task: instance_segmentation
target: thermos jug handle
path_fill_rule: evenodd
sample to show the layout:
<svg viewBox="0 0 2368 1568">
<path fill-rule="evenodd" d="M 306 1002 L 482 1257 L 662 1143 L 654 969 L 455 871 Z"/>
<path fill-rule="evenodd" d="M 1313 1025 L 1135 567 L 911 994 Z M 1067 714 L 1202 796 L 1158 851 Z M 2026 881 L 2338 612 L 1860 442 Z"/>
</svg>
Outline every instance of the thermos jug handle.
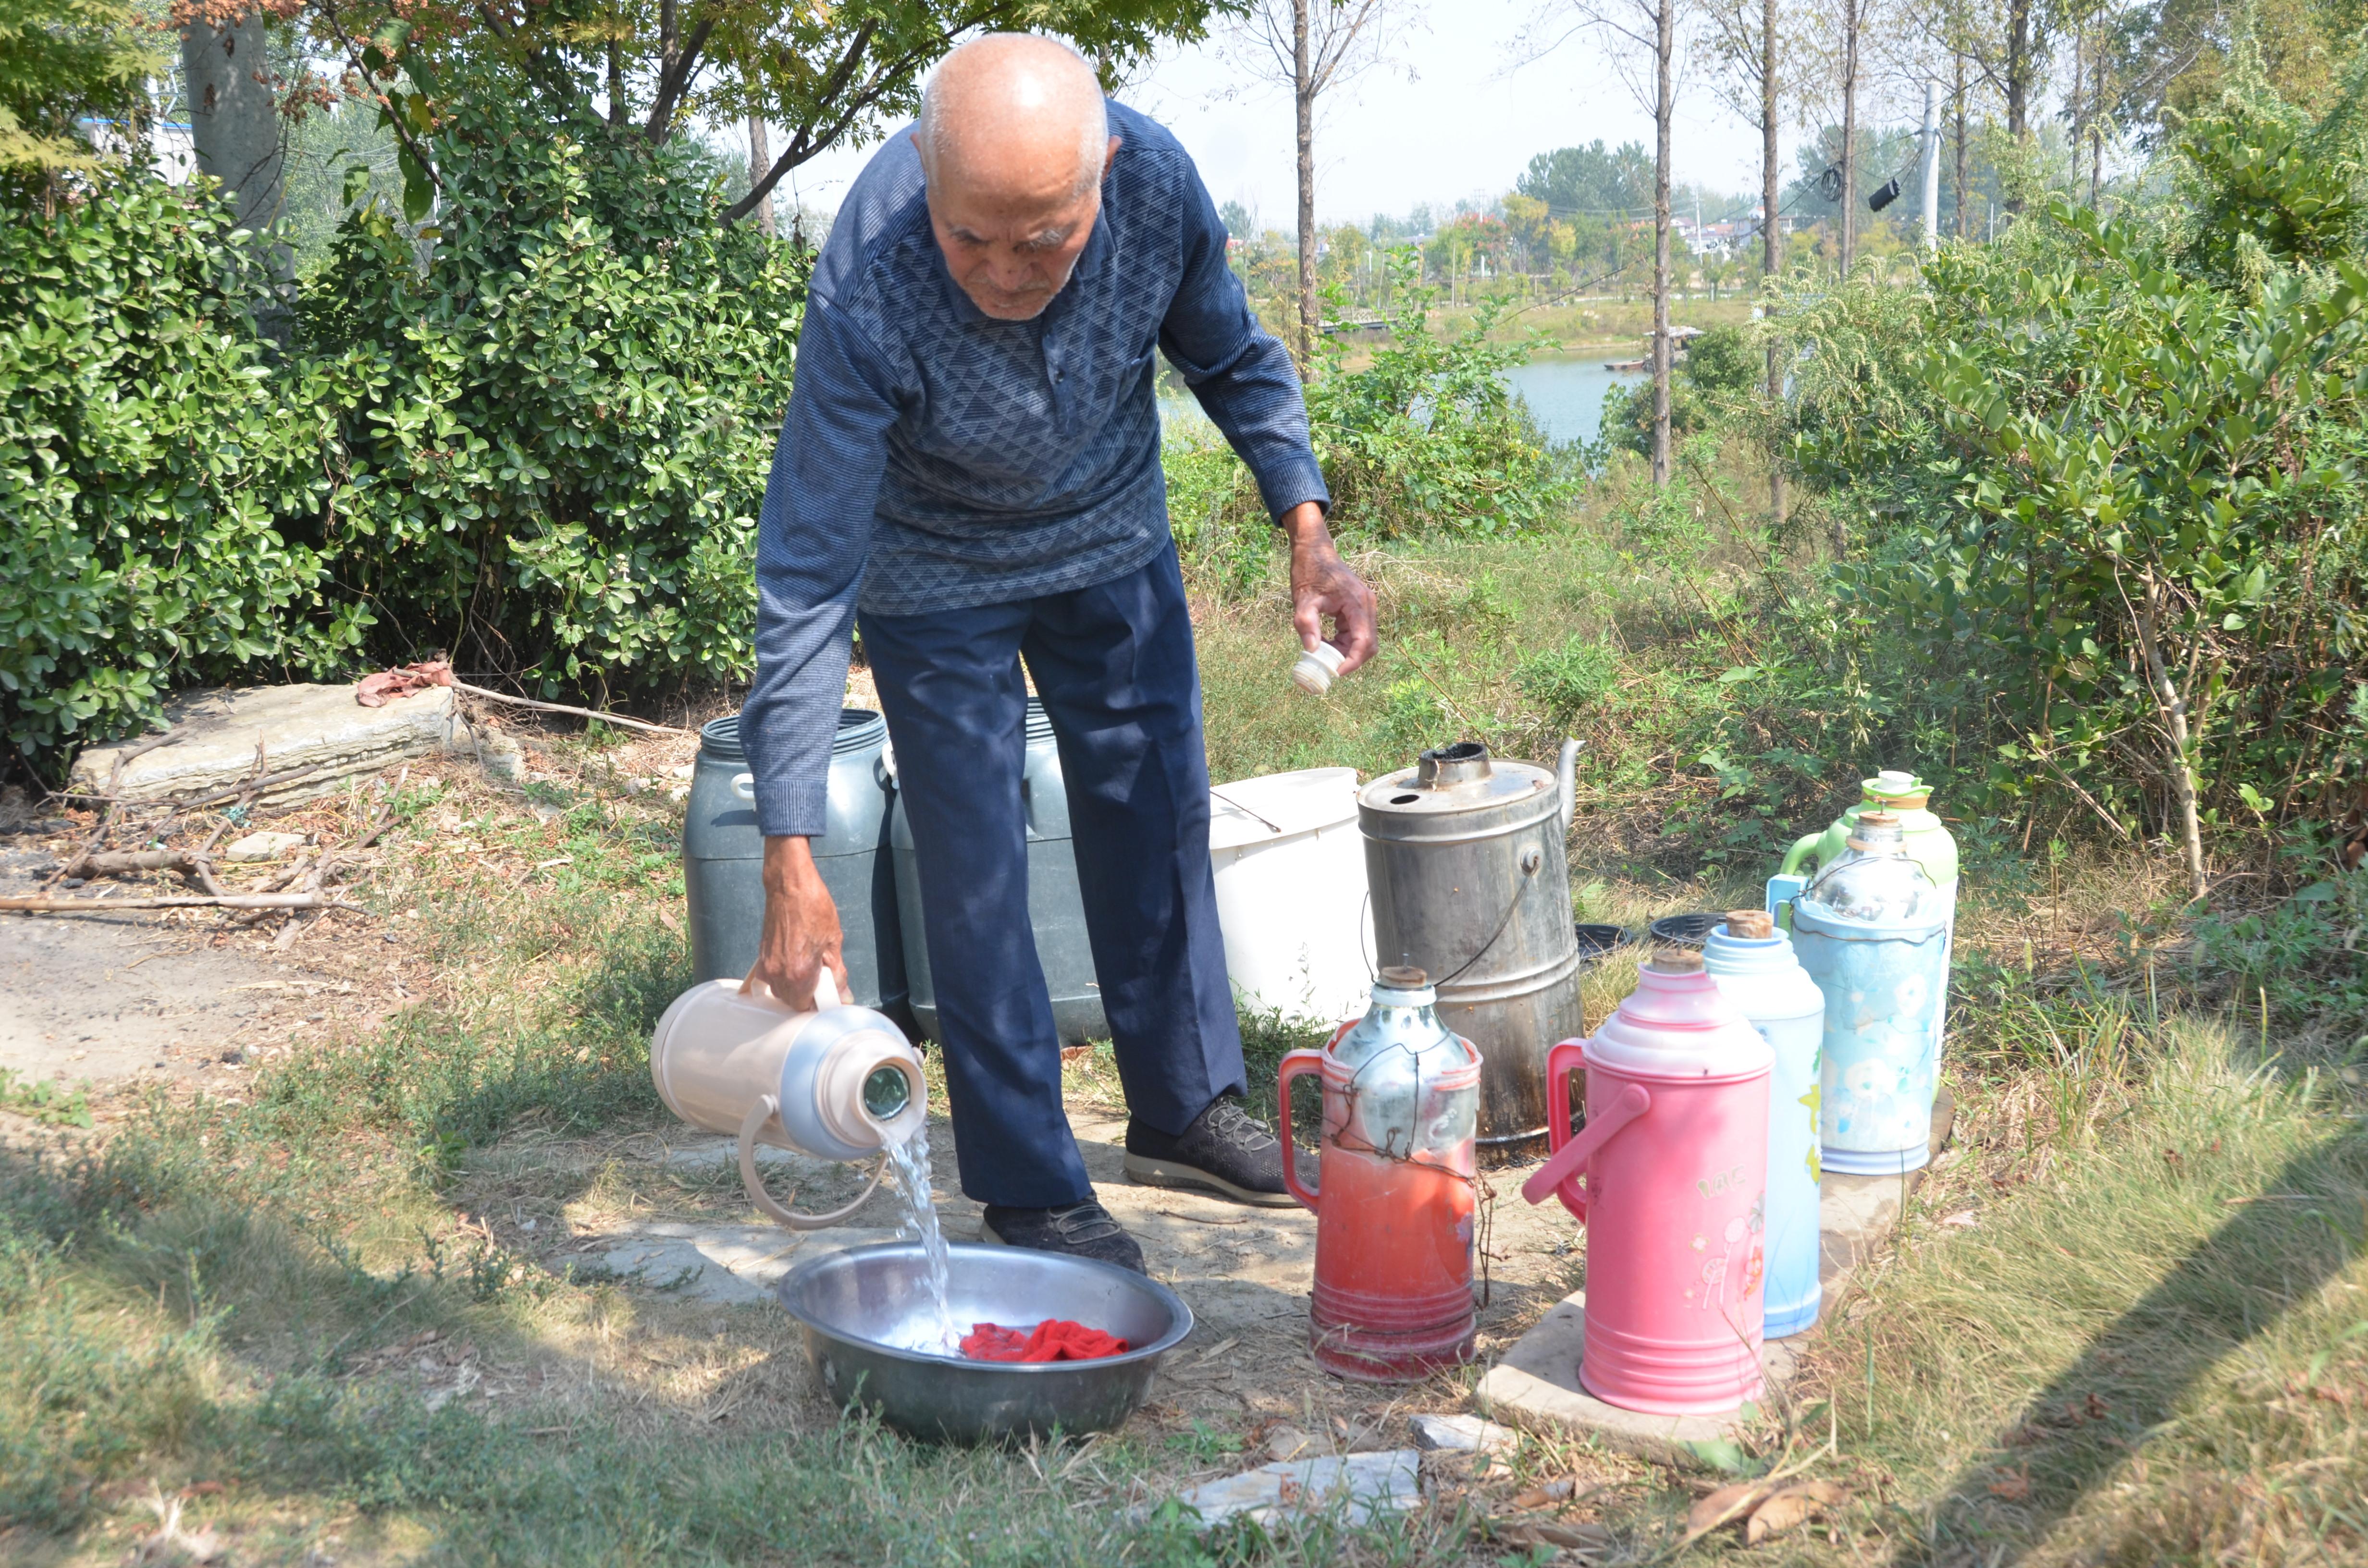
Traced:
<svg viewBox="0 0 2368 1568">
<path fill-rule="evenodd" d="M 814 991 L 810 1010 L 820 1011 L 842 1006 L 842 1000 L 837 989 L 835 978 L 826 964 L 818 968 Z M 749 995 L 768 1005 L 794 1012 L 800 1009 L 789 1007 L 777 997 L 764 981 L 758 980 L 746 983 Z"/>
<path fill-rule="evenodd" d="M 745 772 L 736 774 L 731 778 L 730 789 L 734 798 L 743 801 L 754 802 L 753 774 Z"/>
<path fill-rule="evenodd" d="M 1771 915 L 1782 915 L 1783 905 L 1797 898 L 1804 891 L 1808 878 L 1799 875 L 1780 875 L 1770 878 L 1767 886 L 1765 909 Z"/>
<path fill-rule="evenodd" d="M 802 1214 L 792 1211 L 773 1199 L 762 1183 L 755 1163 L 756 1135 L 778 1111 L 778 1101 L 773 1096 L 759 1096 L 743 1119 L 738 1141 L 739 1165 L 746 1193 L 756 1207 L 768 1217 L 791 1230 L 805 1231 L 819 1229 L 844 1221 L 868 1200 L 880 1183 L 889 1163 L 883 1150 L 868 1182 L 855 1199 L 837 1210 L 817 1214 Z"/>
<path fill-rule="evenodd" d="M 1571 1137 L 1570 1078 L 1584 1063 L 1585 1040 L 1574 1039 L 1561 1041 L 1550 1049 L 1547 1061 L 1547 1090 L 1549 1101 L 1548 1144 L 1549 1154 L 1558 1152 Z"/>
<path fill-rule="evenodd" d="M 1591 1118 L 1579 1135 L 1556 1151 L 1523 1185 L 1522 1195 L 1531 1204 L 1542 1203 L 1550 1193 L 1557 1197 L 1584 1223 L 1588 1196 L 1577 1183 L 1588 1161 L 1598 1149 L 1651 1107 L 1651 1096 L 1642 1085 L 1631 1083 L 1601 1115 Z M 1563 1091 L 1564 1110 L 1559 1125 L 1567 1127 L 1567 1088 Z M 1549 1125 L 1550 1142 L 1554 1124 Z"/>
<path fill-rule="evenodd" d="M 1283 1178 L 1292 1196 L 1310 1211 L 1317 1210 L 1321 1188 L 1308 1188 L 1300 1179 L 1292 1131 L 1292 1087 L 1294 1078 L 1321 1072 L 1326 1052 L 1318 1050 L 1299 1050 L 1285 1053 L 1280 1067 L 1278 1132 L 1283 1143 Z M 1343 1025 L 1343 1030 L 1354 1025 Z"/>
</svg>

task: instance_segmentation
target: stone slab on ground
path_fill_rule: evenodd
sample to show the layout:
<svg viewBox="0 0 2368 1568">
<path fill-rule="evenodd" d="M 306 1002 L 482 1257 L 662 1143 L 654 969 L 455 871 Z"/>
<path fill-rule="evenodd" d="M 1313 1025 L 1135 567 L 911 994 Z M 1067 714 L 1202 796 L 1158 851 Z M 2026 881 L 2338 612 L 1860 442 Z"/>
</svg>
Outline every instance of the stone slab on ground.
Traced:
<svg viewBox="0 0 2368 1568">
<path fill-rule="evenodd" d="M 1286 1512 L 1322 1512 L 1338 1508 L 1346 1523 L 1363 1526 L 1383 1516 L 1408 1511 L 1420 1505 L 1419 1456 L 1415 1449 L 1401 1449 L 1271 1463 L 1178 1493 L 1176 1500 L 1195 1509 L 1204 1526 L 1212 1527 L 1244 1517 L 1262 1523 Z"/>
<path fill-rule="evenodd" d="M 463 742 L 455 694 L 450 687 L 431 687 L 373 709 L 359 706 L 350 684 L 204 689 L 177 694 L 165 702 L 170 742 L 132 758 L 130 754 L 156 737 L 152 734 L 84 751 L 72 768 L 68 789 L 89 796 L 104 793 L 118 757 L 127 758 L 116 789 L 120 800 L 138 801 L 205 794 L 238 787 L 256 775 L 259 749 L 267 775 L 315 767 L 321 771 L 266 794 L 273 803 L 333 792 L 348 775 L 377 771 L 406 758 L 441 752 Z"/>
<path fill-rule="evenodd" d="M 1487 1371 L 1475 1390 L 1474 1402 L 1485 1415 L 1513 1425 L 1558 1428 L 1663 1462 L 1716 1467 L 1740 1429 L 1742 1410 L 1715 1415 L 1659 1416 L 1616 1407 L 1588 1394 L 1577 1381 L 1584 1339 L 1585 1294 L 1579 1290 L 1560 1301 Z M 1900 1176 L 1865 1176 L 1827 1172 L 1820 1185 L 1821 1284 L 1828 1303 L 1891 1234 L 1924 1174 L 1921 1170 Z M 1763 1348 L 1763 1367 L 1771 1388 L 1788 1383 L 1798 1363 L 1792 1346 L 1806 1335 L 1770 1342 Z M 1953 1100 L 1944 1089 L 1934 1106 L 1930 1145 L 1936 1153 L 1945 1145 L 1953 1122 Z"/>
<path fill-rule="evenodd" d="M 1410 1420 L 1418 1450 L 1428 1451 L 1488 1452 L 1512 1448 L 1519 1437 L 1513 1429 L 1472 1415 L 1417 1415 Z"/>
<path fill-rule="evenodd" d="M 776 1225 L 728 1225 L 655 1221 L 634 1224 L 606 1238 L 615 1244 L 598 1260 L 605 1268 L 647 1286 L 679 1293 L 682 1299 L 722 1303 L 762 1302 L 770 1299 L 774 1285 L 799 1261 L 848 1246 L 892 1240 L 896 1233 L 891 1228 L 845 1226 L 798 1233 Z"/>
</svg>

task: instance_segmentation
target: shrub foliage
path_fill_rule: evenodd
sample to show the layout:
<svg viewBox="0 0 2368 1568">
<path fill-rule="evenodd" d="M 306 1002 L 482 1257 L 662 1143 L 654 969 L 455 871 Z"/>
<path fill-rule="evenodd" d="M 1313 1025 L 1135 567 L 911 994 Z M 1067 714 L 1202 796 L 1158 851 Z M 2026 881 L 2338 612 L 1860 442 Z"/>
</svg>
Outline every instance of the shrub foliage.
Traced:
<svg viewBox="0 0 2368 1568">
<path fill-rule="evenodd" d="M 747 226 L 718 223 L 716 185 L 690 142 L 651 147 L 637 132 L 591 121 L 556 137 L 529 135 L 497 105 L 465 101 L 431 143 L 446 188 L 426 263 L 393 214 L 372 203 L 347 225 L 307 291 L 302 335 L 313 394 L 329 419 L 329 461 L 341 482 L 323 541 L 343 589 L 380 608 L 383 656 L 441 646 L 467 664 L 537 682 L 633 687 L 679 671 L 728 678 L 750 668 L 755 520 L 789 387 L 804 279 L 802 257 Z"/>
<path fill-rule="evenodd" d="M 327 560 L 303 535 L 317 532 L 338 484 L 324 460 L 322 420 L 298 398 L 299 381 L 268 361 L 249 313 L 268 284 L 259 256 L 232 238 L 232 212 L 203 192 L 176 190 L 149 178 L 107 176 L 53 215 L 21 208 L 0 218 L 0 722 L 19 751 L 35 754 L 83 736 L 120 733 L 154 709 L 166 687 L 255 668 L 316 673 L 342 661 L 370 624 L 368 608 L 330 590 Z"/>
<path fill-rule="evenodd" d="M 531 686 L 632 689 L 686 674 L 729 678 L 751 666 L 754 525 L 790 381 L 805 261 L 792 247 L 717 221 L 718 182 L 695 142 L 655 145 L 591 119 L 569 134 L 530 133 L 491 97 L 435 128 L 444 208 L 417 231 L 372 202 L 347 220 L 321 271 L 305 280 L 292 353 L 257 335 L 254 312 L 274 296 L 267 260 L 203 184 L 176 190 L 144 175 L 108 174 L 48 215 L 21 203 L 0 216 L 0 312 L 20 326 L 0 340 L 0 723 L 19 753 L 39 763 L 62 745 L 128 732 L 153 716 L 170 684 L 311 676 L 440 652 Z"/>
</svg>

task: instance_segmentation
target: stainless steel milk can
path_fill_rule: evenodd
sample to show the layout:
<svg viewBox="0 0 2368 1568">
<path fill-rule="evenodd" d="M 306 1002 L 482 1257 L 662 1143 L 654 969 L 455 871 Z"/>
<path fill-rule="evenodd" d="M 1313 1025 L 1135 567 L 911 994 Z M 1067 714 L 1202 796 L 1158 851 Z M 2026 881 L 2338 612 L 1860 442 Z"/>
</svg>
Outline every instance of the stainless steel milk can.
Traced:
<svg viewBox="0 0 2368 1568">
<path fill-rule="evenodd" d="M 1417 966 L 1435 977 L 1440 1021 L 1475 1045 L 1483 1056 L 1477 1141 L 1484 1162 L 1531 1153 L 1545 1136 L 1547 1118 L 1546 1058 L 1553 1042 L 1584 1034 L 1579 993 L 1583 960 L 1572 921 L 1565 838 L 1573 810 L 1572 767 L 1578 743 L 1565 740 L 1557 769 L 1493 759 L 1484 745 L 1469 741 L 1422 753 L 1417 767 L 1381 777 L 1360 793 L 1360 824 L 1365 839 L 1377 964 Z"/>
</svg>

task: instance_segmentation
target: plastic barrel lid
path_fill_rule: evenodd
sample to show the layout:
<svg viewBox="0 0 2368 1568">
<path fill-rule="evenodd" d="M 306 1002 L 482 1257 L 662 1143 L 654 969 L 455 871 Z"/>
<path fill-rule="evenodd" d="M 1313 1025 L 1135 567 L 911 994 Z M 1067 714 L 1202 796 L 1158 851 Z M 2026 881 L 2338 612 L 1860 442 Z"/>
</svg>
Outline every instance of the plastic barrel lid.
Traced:
<svg viewBox="0 0 2368 1568">
<path fill-rule="evenodd" d="M 1723 922 L 1724 915 L 1717 913 L 1702 912 L 1664 916 L 1650 923 L 1649 934 L 1656 942 L 1697 949 L 1703 946 L 1710 933 Z"/>
<path fill-rule="evenodd" d="M 1575 932 L 1580 951 L 1590 956 L 1601 956 L 1634 940 L 1634 933 L 1625 927 L 1614 924 L 1575 923 Z"/>
</svg>

